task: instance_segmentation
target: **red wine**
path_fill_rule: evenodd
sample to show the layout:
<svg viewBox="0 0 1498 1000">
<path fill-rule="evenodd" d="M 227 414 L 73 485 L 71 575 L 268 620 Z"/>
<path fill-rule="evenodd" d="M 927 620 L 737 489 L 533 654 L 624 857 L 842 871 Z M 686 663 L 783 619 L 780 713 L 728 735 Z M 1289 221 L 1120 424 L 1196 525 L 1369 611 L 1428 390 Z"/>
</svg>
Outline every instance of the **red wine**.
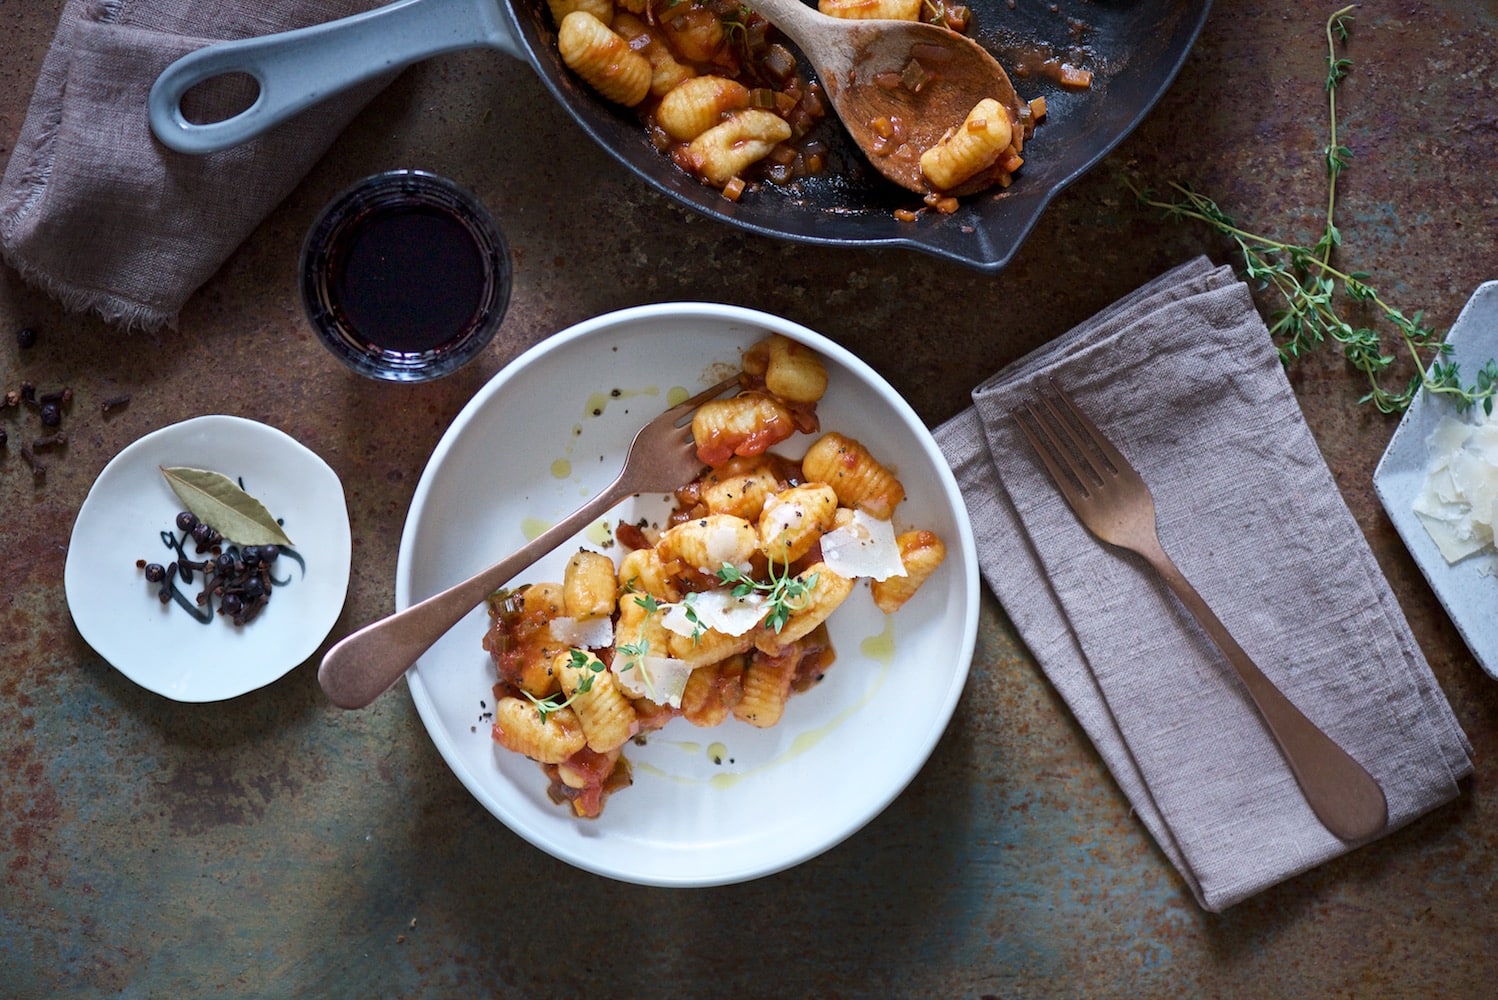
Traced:
<svg viewBox="0 0 1498 1000">
<path fill-rule="evenodd" d="M 470 232 L 456 217 L 432 205 L 379 206 L 354 222 L 334 247 L 331 257 L 330 303 L 356 335 L 376 350 L 415 353 L 440 350 L 449 342 L 464 335 L 478 320 L 485 296 L 486 267 L 483 255 Z"/>
</svg>

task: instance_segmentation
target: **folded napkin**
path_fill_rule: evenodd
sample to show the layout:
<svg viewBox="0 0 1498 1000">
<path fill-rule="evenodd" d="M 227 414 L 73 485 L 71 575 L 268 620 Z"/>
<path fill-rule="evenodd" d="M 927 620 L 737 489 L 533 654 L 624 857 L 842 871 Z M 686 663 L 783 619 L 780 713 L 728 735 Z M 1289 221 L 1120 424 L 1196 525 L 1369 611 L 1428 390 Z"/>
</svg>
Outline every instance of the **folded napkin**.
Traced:
<svg viewBox="0 0 1498 1000">
<path fill-rule="evenodd" d="M 326 21 L 378 6 L 381 0 L 263 0 L 245 5 L 209 0 L 68 0 L 0 187 L 0 253 L 23 277 L 54 295 L 71 310 L 95 312 L 114 323 L 149 327 L 173 324 L 183 304 L 297 183 L 353 115 L 380 89 L 380 81 L 336 96 L 248 144 L 202 157 L 173 153 L 154 139 L 147 120 L 146 97 L 158 74 L 178 57 L 209 42 L 265 34 Z M 215 120 L 255 91 L 240 78 L 239 85 L 205 87 L 190 119 Z"/>
<path fill-rule="evenodd" d="M 1293 702 L 1370 771 L 1386 792 L 1392 830 L 1456 796 L 1471 767 L 1468 745 L 1306 424 L 1246 286 L 1201 258 L 1175 269 L 994 376 L 973 392 L 974 405 L 936 430 L 936 438 L 955 471 L 973 520 L 983 574 L 1041 667 L 1088 734 L 1142 821 L 1206 910 L 1221 909 L 1350 849 L 1315 818 L 1236 675 L 1160 578 L 1133 554 L 1097 542 L 1075 518 L 1013 422 L 1012 409 L 1053 376 L 1132 462 L 1155 494 L 1162 544 L 1244 649 Z"/>
</svg>

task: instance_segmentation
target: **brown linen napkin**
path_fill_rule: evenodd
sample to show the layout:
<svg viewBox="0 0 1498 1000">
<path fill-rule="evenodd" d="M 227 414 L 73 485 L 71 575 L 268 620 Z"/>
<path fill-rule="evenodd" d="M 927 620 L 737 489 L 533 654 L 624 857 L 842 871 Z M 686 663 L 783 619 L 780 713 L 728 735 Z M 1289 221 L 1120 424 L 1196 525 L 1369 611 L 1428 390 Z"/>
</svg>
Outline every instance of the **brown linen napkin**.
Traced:
<svg viewBox="0 0 1498 1000">
<path fill-rule="evenodd" d="M 201 157 L 174 153 L 155 140 L 146 118 L 146 97 L 158 74 L 176 58 L 209 42 L 266 34 L 327 21 L 377 6 L 382 0 L 262 0 L 244 5 L 210 0 L 69 0 L 42 68 L 26 118 L 0 184 L 0 252 L 23 277 L 51 293 L 71 310 L 95 312 L 115 324 L 150 327 L 172 324 L 191 293 L 209 278 L 272 208 L 286 196 L 358 110 L 379 90 L 379 82 L 334 97 L 246 145 Z"/>
<path fill-rule="evenodd" d="M 1140 818 L 1206 910 L 1218 910 L 1351 849 L 1319 825 L 1233 671 L 1158 577 L 1136 556 L 1097 542 L 1075 518 L 1014 425 L 1011 411 L 1036 386 L 1054 376 L 1134 464 L 1154 493 L 1163 545 L 1249 655 L 1298 707 L 1370 770 L 1387 795 L 1392 830 L 1458 795 L 1457 780 L 1471 773 L 1470 749 L 1305 422 L 1247 288 L 1201 257 L 1169 272 L 977 387 L 973 406 L 937 429 L 936 438 L 954 469 L 972 515 L 983 574 L 1046 674 L 1094 743 Z"/>
</svg>

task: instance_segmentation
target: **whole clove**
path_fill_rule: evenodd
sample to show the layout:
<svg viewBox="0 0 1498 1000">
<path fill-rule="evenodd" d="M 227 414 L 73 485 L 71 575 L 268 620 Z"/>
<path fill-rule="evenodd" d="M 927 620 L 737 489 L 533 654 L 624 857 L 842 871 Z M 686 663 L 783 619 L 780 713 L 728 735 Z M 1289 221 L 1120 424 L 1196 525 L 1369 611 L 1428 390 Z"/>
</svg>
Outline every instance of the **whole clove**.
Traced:
<svg viewBox="0 0 1498 1000">
<path fill-rule="evenodd" d="M 117 409 L 127 406 L 130 402 L 132 397 L 128 394 L 123 394 L 108 398 L 102 401 L 101 406 L 101 412 L 107 414 Z"/>
<path fill-rule="evenodd" d="M 66 432 L 59 431 L 34 439 L 30 445 L 33 452 L 45 450 L 56 447 L 67 446 L 68 440 Z"/>
</svg>

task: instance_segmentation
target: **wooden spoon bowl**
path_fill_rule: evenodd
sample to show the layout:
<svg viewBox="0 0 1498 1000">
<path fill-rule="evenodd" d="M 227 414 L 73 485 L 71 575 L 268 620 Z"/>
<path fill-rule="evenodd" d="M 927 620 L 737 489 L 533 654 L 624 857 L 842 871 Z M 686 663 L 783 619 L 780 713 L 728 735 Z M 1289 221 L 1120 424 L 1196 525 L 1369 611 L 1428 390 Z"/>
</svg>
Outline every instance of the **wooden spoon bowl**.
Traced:
<svg viewBox="0 0 1498 1000">
<path fill-rule="evenodd" d="M 896 184 L 923 195 L 933 189 L 921 171 L 919 156 L 960 123 L 980 100 L 993 97 L 1009 112 L 1011 124 L 1018 129 L 1023 105 L 1001 64 L 975 40 L 948 29 L 915 21 L 843 19 L 824 15 L 798 0 L 744 0 L 747 5 L 773 24 L 797 45 L 818 76 L 832 105 L 851 137 L 877 171 Z M 944 194 L 966 195 L 991 185 L 997 178 L 990 168 Z M 919 86 L 903 85 L 913 61 L 919 64 Z M 900 138 L 892 143 L 885 122 L 895 124 Z"/>
</svg>

